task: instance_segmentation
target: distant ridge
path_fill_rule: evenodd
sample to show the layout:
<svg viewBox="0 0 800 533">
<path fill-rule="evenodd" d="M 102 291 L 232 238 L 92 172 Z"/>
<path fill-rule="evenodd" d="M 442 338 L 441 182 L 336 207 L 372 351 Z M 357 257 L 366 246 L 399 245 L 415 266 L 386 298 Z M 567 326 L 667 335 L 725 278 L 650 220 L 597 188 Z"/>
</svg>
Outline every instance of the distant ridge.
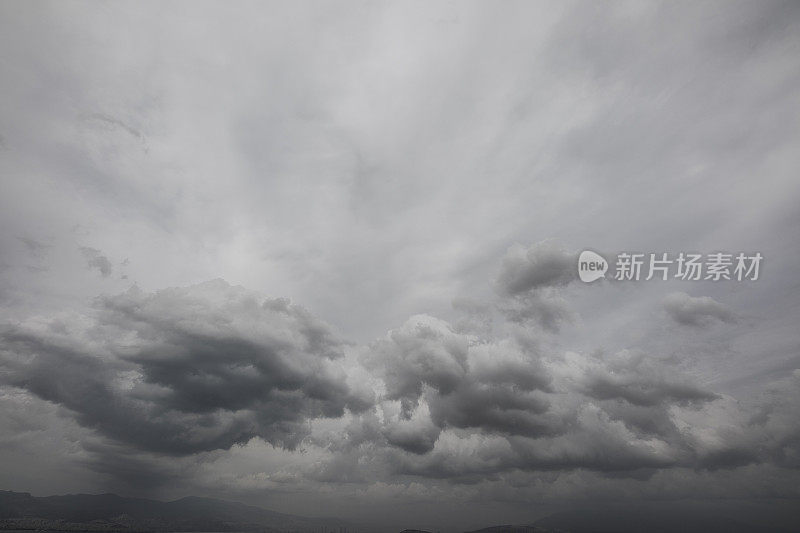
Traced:
<svg viewBox="0 0 800 533">
<path fill-rule="evenodd" d="M 617 506 L 610 508 L 577 509 L 556 513 L 536 521 L 534 525 L 541 531 L 580 533 L 740 533 L 797 533 L 797 528 L 787 529 L 773 523 L 759 523 L 766 516 L 731 516 L 734 509 L 720 510 L 681 508 L 672 508 L 622 507 Z"/>
<path fill-rule="evenodd" d="M 502 525 L 476 530 L 468 533 L 799 533 L 800 527 L 786 525 L 800 522 L 792 521 L 792 516 L 800 516 L 795 510 L 789 515 L 778 516 L 767 508 L 737 508 L 733 505 L 714 508 L 699 508 L 678 503 L 673 506 L 623 506 L 617 505 L 601 508 L 574 509 L 551 514 L 528 525 Z"/>
<path fill-rule="evenodd" d="M 158 533 L 179 532 L 338 533 L 374 533 L 375 528 L 360 526 L 335 518 L 305 517 L 282 513 L 241 503 L 192 496 L 170 501 L 123 497 L 115 494 L 75 494 L 58 496 L 36 497 L 24 492 L 0 491 L 0 530 L 25 530 L 71 532 Z M 788 533 L 800 531 L 800 508 L 785 506 L 782 511 L 778 508 L 729 504 L 712 508 L 694 508 L 690 503 L 658 507 L 620 505 L 603 508 L 575 509 L 555 513 L 526 525 L 499 525 L 473 531 L 468 533 Z M 424 530 L 405 529 L 400 533 L 432 533 Z"/>
<path fill-rule="evenodd" d="M 310 518 L 281 513 L 240 503 L 209 498 L 189 497 L 167 502 L 148 499 L 123 497 L 113 494 L 90 495 L 86 494 L 40 497 L 35 497 L 25 492 L 0 491 L 0 530 L 23 529 L 73 531 L 126 531 L 130 532 L 187 531 L 199 532 L 208 531 L 222 532 L 231 531 L 293 532 L 304 533 L 359 533 L 355 527 L 337 518 Z"/>
<path fill-rule="evenodd" d="M 474 531 L 468 533 L 549 533 L 549 530 L 533 525 L 501 525 L 499 526 L 494 526 Z"/>
</svg>

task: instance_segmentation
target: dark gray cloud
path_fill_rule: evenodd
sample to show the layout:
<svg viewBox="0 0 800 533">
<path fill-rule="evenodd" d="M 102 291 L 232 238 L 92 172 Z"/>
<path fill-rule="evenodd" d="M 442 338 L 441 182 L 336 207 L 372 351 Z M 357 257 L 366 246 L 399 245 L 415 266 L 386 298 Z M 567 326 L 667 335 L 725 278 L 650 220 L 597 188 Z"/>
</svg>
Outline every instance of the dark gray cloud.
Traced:
<svg viewBox="0 0 800 533">
<path fill-rule="evenodd" d="M 387 452 L 385 459 L 397 473 L 436 479 L 468 480 L 472 476 L 487 476 L 516 471 L 542 471 L 580 469 L 635 474 L 643 469 L 682 468 L 728 468 L 770 459 L 748 441 L 755 429 L 743 428 L 736 438 L 712 443 L 695 440 L 695 432 L 702 434 L 706 428 L 680 422 L 682 416 L 699 417 L 725 398 L 700 385 L 667 362 L 641 352 L 623 351 L 612 356 L 569 354 L 548 357 L 511 339 L 487 342 L 455 331 L 447 322 L 419 315 L 371 346 L 364 362 L 382 377 L 386 391 L 381 409 L 384 413 L 385 430 L 373 433 L 373 441 L 409 454 Z M 384 403 L 397 404 L 396 412 Z"/>
<path fill-rule="evenodd" d="M 510 248 L 501 260 L 500 271 L 495 280 L 495 288 L 502 298 L 496 306 L 506 319 L 519 324 L 537 324 L 549 332 L 557 332 L 563 323 L 571 321 L 575 317 L 561 293 L 563 288 L 577 279 L 576 269 L 577 253 L 568 252 L 556 241 L 550 240 L 533 244 L 526 248 L 518 244 Z"/>
<path fill-rule="evenodd" d="M 694 297 L 682 292 L 673 292 L 664 298 L 663 305 L 669 316 L 678 324 L 695 327 L 702 327 L 707 326 L 717 321 L 729 323 L 735 321 L 735 314 L 726 306 L 710 297 Z"/>
<path fill-rule="evenodd" d="M 75 330 L 81 324 L 54 322 L 39 331 L 21 325 L 4 327 L 2 334 L 4 365 L 9 369 L 3 376 L 4 382 L 69 409 L 81 425 L 140 450 L 179 455 L 229 448 L 258 436 L 275 445 L 294 448 L 308 432 L 307 419 L 319 417 L 341 417 L 347 408 L 358 413 L 372 404 L 370 398 L 351 391 L 338 364 L 342 345 L 326 324 L 285 300 L 265 300 L 219 280 L 196 286 L 145 293 L 135 288 L 117 296 L 98 298 L 94 317 L 85 331 Z"/>
<path fill-rule="evenodd" d="M 537 416 L 547 410 L 546 402 L 534 394 L 539 390 L 548 390 L 549 378 L 534 356 L 524 353 L 510 343 L 498 346 L 475 344 L 469 336 L 456 333 L 449 324 L 428 316 L 411 317 L 402 327 L 391 332 L 386 340 L 379 341 L 371 346 L 367 363 L 383 377 L 387 390 L 386 399 L 400 402 L 402 419 L 410 419 L 423 398 L 430 410 L 430 419 L 437 427 L 476 428 L 489 431 L 504 431 L 523 434 L 536 434 L 548 431 L 547 423 Z M 425 442 L 430 433 L 421 438 Z"/>
<path fill-rule="evenodd" d="M 637 406 L 650 406 L 667 403 L 702 402 L 716 399 L 716 395 L 693 384 L 677 372 L 670 371 L 668 366 L 656 361 L 642 353 L 634 354 L 624 352 L 610 361 L 607 365 L 596 365 L 586 374 L 584 385 L 587 396 L 600 400 L 620 399 Z"/>
<path fill-rule="evenodd" d="M 383 431 L 387 444 L 415 454 L 424 454 L 429 452 L 434 449 L 436 441 L 441 433 L 441 428 L 428 418 L 423 418 L 419 420 L 408 420 L 403 418 L 387 425 L 386 429 Z"/>
<path fill-rule="evenodd" d="M 510 248 L 502 260 L 500 272 L 497 277 L 496 284 L 501 293 L 512 296 L 547 287 L 563 286 L 577 279 L 576 269 L 577 255 L 568 252 L 563 249 L 554 241 L 544 241 L 525 248 L 519 245 Z"/>
</svg>

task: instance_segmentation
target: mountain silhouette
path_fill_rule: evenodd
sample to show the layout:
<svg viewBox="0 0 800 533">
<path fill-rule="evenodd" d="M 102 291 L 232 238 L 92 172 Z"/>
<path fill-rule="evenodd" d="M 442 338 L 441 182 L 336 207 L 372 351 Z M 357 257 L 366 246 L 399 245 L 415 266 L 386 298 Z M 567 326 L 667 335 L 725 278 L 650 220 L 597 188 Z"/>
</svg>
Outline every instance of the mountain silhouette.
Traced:
<svg viewBox="0 0 800 533">
<path fill-rule="evenodd" d="M 113 494 L 90 495 L 86 494 L 40 497 L 35 497 L 28 493 L 7 491 L 0 491 L 0 529 L 33 529 L 78 531 L 269 531 L 323 533 L 345 531 L 352 532 L 356 528 L 336 518 L 310 518 L 281 513 L 240 503 L 209 498 L 189 497 L 167 502 L 148 499 L 123 497 Z"/>
<path fill-rule="evenodd" d="M 468 533 L 677 533 L 787 533 L 800 531 L 794 525 L 798 512 L 775 513 L 767 509 L 742 508 L 737 510 L 732 505 L 714 509 L 700 508 L 691 505 L 658 507 L 639 506 L 575 509 L 554 513 L 538 520 L 529 525 L 502 525 L 476 530 Z"/>
<path fill-rule="evenodd" d="M 246 504 L 209 498 L 187 497 L 172 501 L 124 497 L 114 494 L 79 494 L 58 496 L 36 497 L 24 492 L 0 491 L 0 530 L 29 530 L 71 532 L 244 532 L 279 533 L 374 533 L 374 528 L 352 524 L 337 518 L 306 517 L 282 513 Z M 689 502 L 684 504 L 627 506 L 613 505 L 557 512 L 526 525 L 500 525 L 477 530 L 469 533 L 736 533 L 782 533 L 797 532 L 800 521 L 800 511 L 790 502 L 777 506 L 728 502 L 708 508 Z M 400 533 L 429 533 L 421 530 L 406 529 Z"/>
</svg>

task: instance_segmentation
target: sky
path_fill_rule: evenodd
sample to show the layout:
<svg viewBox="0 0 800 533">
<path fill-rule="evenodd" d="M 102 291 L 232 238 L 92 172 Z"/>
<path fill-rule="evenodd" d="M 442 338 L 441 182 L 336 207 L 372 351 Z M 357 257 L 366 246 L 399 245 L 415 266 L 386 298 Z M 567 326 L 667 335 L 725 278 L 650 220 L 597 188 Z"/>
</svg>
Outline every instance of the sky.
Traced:
<svg viewBox="0 0 800 533">
<path fill-rule="evenodd" d="M 800 3 L 771 1 L 671 2 L 27 2 L 5 0 L 0 9 L 0 488 L 46 494 L 111 492 L 164 499 L 200 495 L 243 501 L 290 513 L 334 515 L 393 531 L 408 527 L 447 531 L 529 521 L 553 511 L 607 502 L 796 503 L 800 495 L 800 283 Z M 763 258 L 757 280 L 617 280 L 611 275 L 588 284 L 577 279 L 578 253 L 598 251 L 612 266 L 619 253 L 760 253 Z"/>
</svg>

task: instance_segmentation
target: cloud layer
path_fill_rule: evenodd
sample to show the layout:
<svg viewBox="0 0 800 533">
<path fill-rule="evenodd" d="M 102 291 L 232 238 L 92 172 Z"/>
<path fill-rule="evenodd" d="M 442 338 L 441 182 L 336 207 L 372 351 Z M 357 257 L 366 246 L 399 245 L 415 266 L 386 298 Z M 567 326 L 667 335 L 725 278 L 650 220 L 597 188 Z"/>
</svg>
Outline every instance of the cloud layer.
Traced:
<svg viewBox="0 0 800 533">
<path fill-rule="evenodd" d="M 370 515 L 375 521 L 450 532 L 499 523 L 525 523 L 562 505 L 593 501 L 798 498 L 797 372 L 800 362 L 797 266 L 800 262 L 800 150 L 800 19 L 797 2 L 613 3 L 353 3 L 346 7 L 307 2 L 204 2 L 87 4 L 13 1 L 0 2 L 0 182 L 0 485 L 36 493 L 114 491 L 166 498 L 197 494 L 236 499 L 297 513 Z M 758 282 L 575 280 L 575 255 L 585 249 L 602 253 L 761 253 L 764 259 Z"/>
<path fill-rule="evenodd" d="M 256 439 L 289 450 L 311 445 L 321 454 L 317 462 L 296 472 L 300 479 L 330 483 L 371 482 L 403 476 L 460 483 L 515 473 L 583 470 L 633 477 L 671 469 L 716 470 L 764 463 L 794 469 L 800 455 L 797 426 L 789 416 L 799 398 L 790 392 L 795 375 L 761 405 L 742 406 L 702 385 L 661 356 L 628 349 L 611 355 L 551 351 L 522 330 L 487 337 L 459 331 L 446 321 L 420 314 L 367 346 L 346 345 L 327 324 L 285 299 L 268 299 L 218 279 L 197 285 L 146 293 L 138 289 L 96 299 L 92 315 L 58 317 L 3 327 L 2 341 L 3 384 L 64 408 L 81 427 L 106 440 L 87 439 L 82 446 L 92 455 L 93 468 L 130 483 L 168 456 L 187 457 L 249 445 Z M 322 435 L 312 428 L 316 422 L 328 419 L 338 428 Z M 698 301 L 705 310 L 707 299 L 677 295 L 682 301 Z M 547 279 L 566 279 L 565 273 L 552 273 Z"/>
</svg>

